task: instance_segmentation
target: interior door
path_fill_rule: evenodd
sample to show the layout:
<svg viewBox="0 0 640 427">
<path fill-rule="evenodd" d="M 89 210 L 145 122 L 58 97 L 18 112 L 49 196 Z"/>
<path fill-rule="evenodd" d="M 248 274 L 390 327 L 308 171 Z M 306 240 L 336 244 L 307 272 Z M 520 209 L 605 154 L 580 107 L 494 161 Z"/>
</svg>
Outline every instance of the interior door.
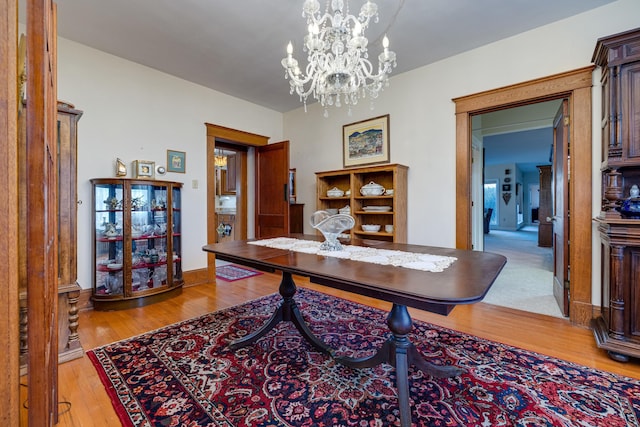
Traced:
<svg viewBox="0 0 640 427">
<path fill-rule="evenodd" d="M 554 271 L 553 288 L 554 296 L 564 316 L 569 316 L 569 246 L 570 242 L 569 227 L 569 208 L 568 204 L 569 196 L 570 165 L 569 160 L 569 125 L 568 100 L 564 99 L 554 119 L 553 164 L 553 237 Z"/>
<path fill-rule="evenodd" d="M 289 170 L 289 140 L 277 143 L 256 147 L 256 239 L 285 235 L 289 233 L 289 205 L 288 192 Z"/>
</svg>

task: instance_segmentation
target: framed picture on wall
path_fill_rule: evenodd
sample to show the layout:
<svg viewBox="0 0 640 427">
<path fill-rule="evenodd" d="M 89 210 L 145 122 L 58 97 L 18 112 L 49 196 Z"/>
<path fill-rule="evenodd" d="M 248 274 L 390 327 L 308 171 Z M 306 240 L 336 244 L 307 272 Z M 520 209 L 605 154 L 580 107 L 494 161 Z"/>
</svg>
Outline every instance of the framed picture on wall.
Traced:
<svg viewBox="0 0 640 427">
<path fill-rule="evenodd" d="M 295 203 L 296 201 L 296 170 L 297 169 L 293 168 L 289 170 L 289 202 L 291 203 Z"/>
<path fill-rule="evenodd" d="M 153 179 L 155 174 L 155 162 L 143 160 L 137 160 L 133 162 L 133 174 L 135 178 L 140 179 Z"/>
<path fill-rule="evenodd" d="M 186 173 L 186 153 L 182 151 L 167 150 L 167 172 Z"/>
<path fill-rule="evenodd" d="M 389 144 L 389 115 L 385 115 L 370 119 L 345 125 L 343 127 L 343 161 L 344 167 L 380 163 L 387 163 L 390 161 Z"/>
</svg>

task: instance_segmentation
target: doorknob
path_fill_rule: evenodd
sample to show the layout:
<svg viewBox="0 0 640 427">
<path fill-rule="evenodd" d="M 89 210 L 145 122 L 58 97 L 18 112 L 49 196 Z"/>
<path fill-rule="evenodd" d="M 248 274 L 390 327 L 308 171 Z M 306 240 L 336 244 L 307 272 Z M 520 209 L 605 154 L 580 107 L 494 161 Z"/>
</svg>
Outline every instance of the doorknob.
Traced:
<svg viewBox="0 0 640 427">
<path fill-rule="evenodd" d="M 546 221 L 549 222 L 555 222 L 556 220 L 556 218 L 555 217 L 551 218 L 552 217 L 546 217 Z"/>
</svg>

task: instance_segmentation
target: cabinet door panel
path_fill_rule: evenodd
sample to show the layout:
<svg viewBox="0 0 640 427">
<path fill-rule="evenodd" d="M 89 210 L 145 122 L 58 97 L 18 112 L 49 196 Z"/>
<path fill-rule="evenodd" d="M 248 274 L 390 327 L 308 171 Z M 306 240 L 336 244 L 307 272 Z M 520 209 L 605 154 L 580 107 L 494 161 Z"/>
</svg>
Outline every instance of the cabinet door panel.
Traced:
<svg viewBox="0 0 640 427">
<path fill-rule="evenodd" d="M 623 135 L 623 143 L 627 150 L 627 158 L 636 160 L 640 160 L 640 102 L 636 101 L 640 99 L 640 63 L 635 63 L 628 66 L 622 67 L 622 90 L 627 93 L 625 100 L 622 104 L 622 111 L 624 124 Z"/>
<path fill-rule="evenodd" d="M 630 295 L 629 296 L 628 312 L 631 335 L 640 341 L 640 248 L 632 248 L 629 258 L 630 265 L 627 271 L 629 276 L 628 282 Z"/>
</svg>

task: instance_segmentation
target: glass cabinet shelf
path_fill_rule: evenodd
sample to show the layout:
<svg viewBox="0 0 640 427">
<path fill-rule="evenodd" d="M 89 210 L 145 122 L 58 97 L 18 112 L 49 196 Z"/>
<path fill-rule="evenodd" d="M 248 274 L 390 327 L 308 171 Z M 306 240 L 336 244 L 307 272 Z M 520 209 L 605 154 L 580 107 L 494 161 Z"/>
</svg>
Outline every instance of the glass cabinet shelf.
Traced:
<svg viewBox="0 0 640 427">
<path fill-rule="evenodd" d="M 181 182 L 105 178 L 91 180 L 93 187 L 93 220 L 94 228 L 93 261 L 93 302 L 96 309 L 119 309 L 145 305 L 181 292 L 183 283 L 181 245 Z"/>
</svg>

